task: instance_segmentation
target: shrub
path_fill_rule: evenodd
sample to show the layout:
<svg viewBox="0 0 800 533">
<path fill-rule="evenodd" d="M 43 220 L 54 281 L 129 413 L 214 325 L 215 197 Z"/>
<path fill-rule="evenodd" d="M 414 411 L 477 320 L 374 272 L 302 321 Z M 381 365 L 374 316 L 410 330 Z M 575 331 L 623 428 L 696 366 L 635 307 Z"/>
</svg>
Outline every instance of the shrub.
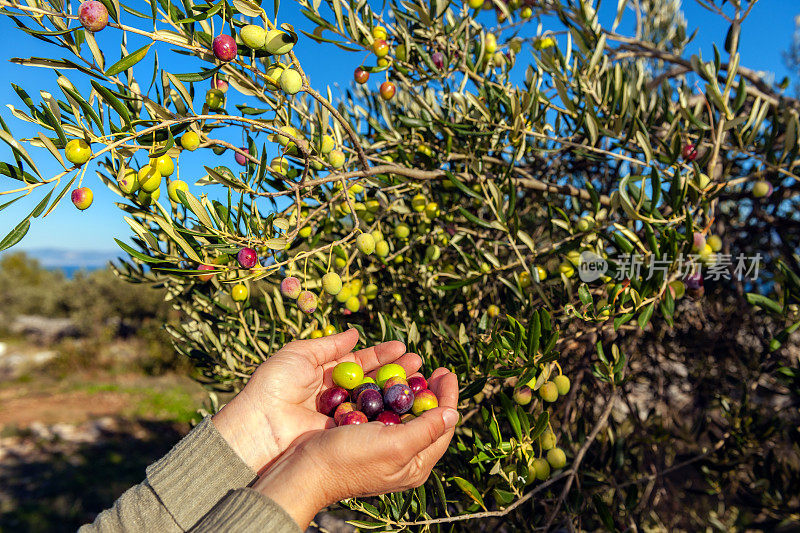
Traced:
<svg viewBox="0 0 800 533">
<path fill-rule="evenodd" d="M 165 323 L 178 321 L 178 313 L 165 302 L 164 290 L 143 290 L 138 286 L 123 281 L 109 269 L 100 269 L 89 272 L 80 271 L 71 279 L 66 279 L 60 271 L 43 269 L 36 260 L 23 253 L 9 253 L 0 258 L 0 301 L 4 326 L 11 324 L 18 315 L 39 315 L 47 317 L 69 318 L 73 321 L 81 338 L 58 343 L 59 361 L 48 366 L 57 372 L 73 371 L 77 368 L 133 364 L 151 375 L 177 369 L 187 370 L 186 361 L 178 358 L 170 345 L 170 339 L 164 329 Z M 122 362 L 109 348 L 117 339 L 127 339 L 135 345 L 135 355 Z"/>
</svg>

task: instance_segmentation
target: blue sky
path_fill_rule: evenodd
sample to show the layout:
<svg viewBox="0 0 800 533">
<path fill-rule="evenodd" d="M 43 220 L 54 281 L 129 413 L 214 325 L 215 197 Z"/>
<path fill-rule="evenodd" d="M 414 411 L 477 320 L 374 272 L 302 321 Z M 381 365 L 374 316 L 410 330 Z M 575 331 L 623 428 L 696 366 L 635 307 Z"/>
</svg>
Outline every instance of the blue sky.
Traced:
<svg viewBox="0 0 800 533">
<path fill-rule="evenodd" d="M 91 186 L 95 194 L 94 203 L 89 210 L 82 212 L 75 210 L 67 196 L 59 207 L 44 219 L 35 219 L 27 236 L 15 248 L 68 248 L 74 250 L 117 250 L 113 237 L 127 238 L 130 231 L 122 219 L 123 214 L 114 204 L 119 198 L 104 187 L 89 168 L 83 184 Z M 7 61 L 13 57 L 45 56 L 60 57 L 59 51 L 24 34 L 6 17 L 0 17 L 0 33 L 5 36 L 5 46 L 0 47 L 0 114 L 18 136 L 34 136 L 36 130 L 12 116 L 5 104 L 25 108 L 10 85 L 12 81 L 26 89 L 36 101 L 40 88 L 59 95 L 52 70 L 20 66 Z M 800 13 L 800 4 L 795 0 L 763 0 L 755 6 L 743 29 L 740 48 L 741 64 L 755 70 L 772 72 L 779 81 L 787 72 L 781 55 L 789 46 L 794 28 L 794 17 Z M 353 69 L 359 64 L 365 54 L 344 52 L 333 46 L 317 44 L 302 36 L 295 50 L 306 72 L 310 75 L 313 84 L 322 94 L 326 85 L 331 85 L 334 96 L 341 93 L 341 87 L 350 84 Z M 699 26 L 698 35 L 690 47 L 691 52 L 702 51 L 704 58 L 712 58 L 711 43 L 723 43 L 727 29 L 725 21 L 709 13 L 691 0 L 685 0 L 683 10 L 689 26 L 689 33 Z M 181 156 L 182 178 L 191 184 L 204 173 L 202 164 L 226 164 L 235 169 L 232 153 L 219 157 L 209 152 Z M 0 239 L 28 213 L 45 193 L 37 192 L 0 213 Z M 299 29 L 313 29 L 293 1 L 283 0 L 280 10 L 280 22 L 289 22 Z M 99 35 L 99 43 L 105 52 L 107 65 L 119 58 L 118 31 L 108 28 Z M 47 152 L 31 151 L 44 175 L 56 173 L 60 167 Z M 613 19 L 617 1 L 607 0 L 600 5 L 603 20 Z M 165 60 L 162 55 L 161 66 L 173 72 L 188 72 L 197 70 Z M 7 160 L 11 152 L 4 143 L 0 143 L 0 159 Z M 526 51 L 518 57 L 517 72 L 524 72 Z M 11 180 L 0 175 L 0 190 L 10 189 Z M 494 15 L 487 13 L 481 16 L 490 27 L 493 23 Z M 136 76 L 149 83 L 148 67 Z M 144 20 L 125 21 L 143 28 Z M 201 83 L 195 94 L 204 94 L 205 85 Z M 136 49 L 136 40 L 127 48 Z M 11 46 L 18 41 L 25 46 Z"/>
</svg>

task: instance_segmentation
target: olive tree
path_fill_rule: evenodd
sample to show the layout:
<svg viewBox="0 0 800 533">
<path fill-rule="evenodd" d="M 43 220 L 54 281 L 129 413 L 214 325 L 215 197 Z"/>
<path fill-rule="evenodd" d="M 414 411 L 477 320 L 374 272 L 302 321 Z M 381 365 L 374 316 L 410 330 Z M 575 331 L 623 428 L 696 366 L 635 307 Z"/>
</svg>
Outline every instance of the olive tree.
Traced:
<svg viewBox="0 0 800 533">
<path fill-rule="evenodd" d="M 724 375 L 710 381 L 720 391 L 692 417 L 703 438 L 693 443 L 676 425 L 642 416 L 642 410 L 676 398 L 650 387 L 667 377 L 663 331 L 691 332 L 706 289 L 750 319 L 769 311 L 761 346 L 738 363 L 779 388 L 796 378 L 784 345 L 798 325 L 795 304 L 798 292 L 796 189 L 798 103 L 739 62 L 741 26 L 756 2 L 703 0 L 701 6 L 730 24 L 725 42 L 697 55 L 686 54 L 688 25 L 676 0 L 619 1 L 614 18 L 602 22 L 592 1 L 406 1 L 298 0 L 299 9 L 315 29 L 299 32 L 281 18 L 278 2 L 268 8 L 250 0 L 201 4 L 148 0 L 149 9 L 112 0 L 65 4 L 60 0 L 23 3 L 0 0 L 4 12 L 29 36 L 61 47 L 55 58 L 18 58 L 16 63 L 52 69 L 61 95 L 15 88 L 25 106 L 10 113 L 40 129 L 36 137 L 18 140 L 4 121 L 0 138 L 10 146 L 14 159 L 0 165 L 9 201 L 42 197 L 0 245 L 13 246 L 70 191 L 78 209 L 91 208 L 90 182 L 112 189 L 132 233 L 116 240 L 127 255 L 117 274 L 131 282 L 163 287 L 182 319 L 167 330 L 211 393 L 208 411 L 220 408 L 216 393 L 239 391 L 258 364 L 286 342 L 356 327 L 367 344 L 397 338 L 422 355 L 426 367 L 447 366 L 459 375 L 462 419 L 450 449 L 424 486 L 409 492 L 342 502 L 360 528 L 394 530 L 409 528 L 476 530 L 501 520 L 520 530 L 571 522 L 587 529 L 643 524 L 696 527 L 698 518 L 657 509 L 653 486 L 670 472 L 701 463 L 706 484 L 728 477 L 705 467 L 729 449 L 747 459 L 765 434 L 790 443 L 791 419 L 769 419 L 762 428 L 740 435 L 742 418 L 757 419 L 746 396 L 725 396 Z M 354 84 L 340 95 L 319 86 L 304 71 L 294 50 L 313 45 L 353 51 Z M 774 489 L 758 508 L 770 521 L 797 500 L 782 491 L 799 470 L 795 464 L 778 476 L 755 470 L 745 473 Z M 235 157 L 236 165 L 209 163 L 187 172 L 201 177 L 191 184 L 178 178 L 175 162 L 194 149 Z M 32 154 L 49 153 L 64 169 L 55 176 L 42 175 Z M 100 49 L 94 36 L 113 32 L 121 53 Z M 744 513 L 718 518 L 725 525 L 750 524 Z M 712 443 L 707 421 L 712 418 L 723 428 Z M 131 52 L 126 41 L 136 36 L 148 44 Z M 241 145 L 224 140 L 231 130 L 243 135 Z M 180 62 L 145 61 L 157 52 Z M 181 65 L 178 73 L 158 65 Z"/>
</svg>

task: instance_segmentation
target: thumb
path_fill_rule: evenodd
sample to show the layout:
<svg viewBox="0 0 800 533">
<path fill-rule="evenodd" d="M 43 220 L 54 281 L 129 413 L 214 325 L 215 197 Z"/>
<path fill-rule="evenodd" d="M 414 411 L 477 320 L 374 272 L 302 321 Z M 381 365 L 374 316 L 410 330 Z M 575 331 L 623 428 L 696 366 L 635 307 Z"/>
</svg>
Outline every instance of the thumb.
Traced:
<svg viewBox="0 0 800 533">
<path fill-rule="evenodd" d="M 448 407 L 439 407 L 425 412 L 420 416 L 404 424 L 396 426 L 400 430 L 398 439 L 402 445 L 402 449 L 412 457 L 428 448 L 456 425 L 459 419 L 459 414 L 455 409 Z"/>
</svg>

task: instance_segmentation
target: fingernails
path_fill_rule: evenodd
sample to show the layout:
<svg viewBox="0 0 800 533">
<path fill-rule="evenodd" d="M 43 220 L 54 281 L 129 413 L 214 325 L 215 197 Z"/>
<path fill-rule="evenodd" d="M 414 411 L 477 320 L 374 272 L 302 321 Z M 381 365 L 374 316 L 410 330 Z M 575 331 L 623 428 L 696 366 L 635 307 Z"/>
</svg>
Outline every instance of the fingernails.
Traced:
<svg viewBox="0 0 800 533">
<path fill-rule="evenodd" d="M 449 408 L 442 413 L 443 420 L 447 429 L 455 427 L 459 420 L 459 415 L 457 411 L 453 409 Z"/>
</svg>

